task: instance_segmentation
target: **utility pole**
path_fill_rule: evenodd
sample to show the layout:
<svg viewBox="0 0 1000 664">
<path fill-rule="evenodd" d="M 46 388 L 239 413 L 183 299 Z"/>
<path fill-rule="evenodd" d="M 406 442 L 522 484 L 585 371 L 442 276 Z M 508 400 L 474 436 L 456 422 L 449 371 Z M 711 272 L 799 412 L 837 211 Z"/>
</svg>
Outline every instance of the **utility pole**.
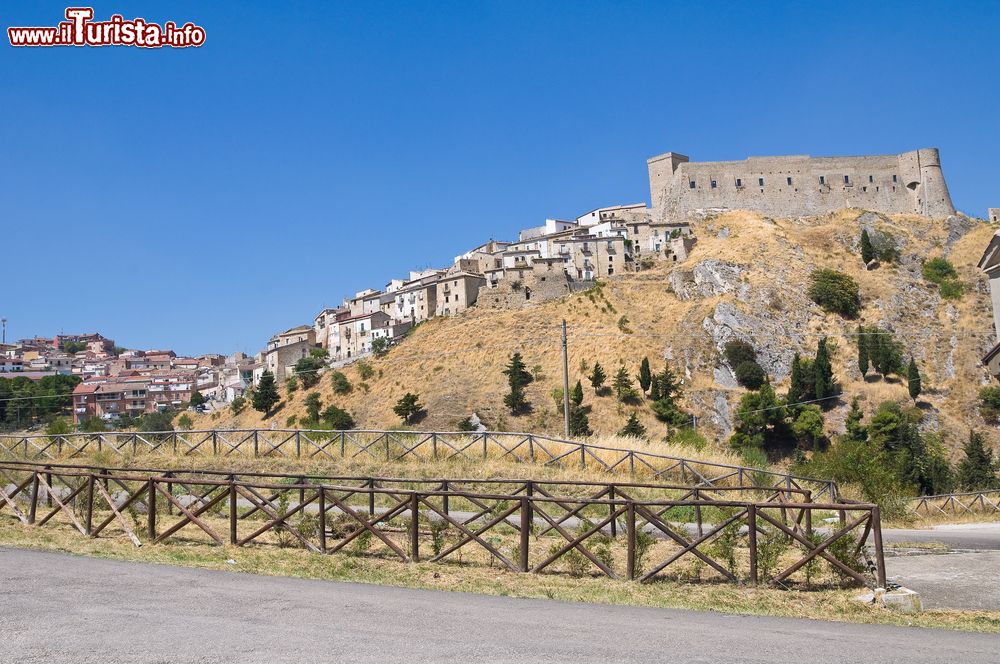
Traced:
<svg viewBox="0 0 1000 664">
<path fill-rule="evenodd" d="M 564 389 L 563 399 L 564 417 L 564 434 L 567 439 L 570 435 L 570 421 L 569 398 L 568 356 L 567 329 L 567 324 L 565 319 L 562 320 L 562 349 L 563 357 Z"/>
<path fill-rule="evenodd" d="M 2 318 L 1 320 L 0 318 L 0 323 L 2 323 L 2 342 L 0 342 L 1 343 L 6 344 L 6 328 L 7 320 L 6 318 Z"/>
</svg>

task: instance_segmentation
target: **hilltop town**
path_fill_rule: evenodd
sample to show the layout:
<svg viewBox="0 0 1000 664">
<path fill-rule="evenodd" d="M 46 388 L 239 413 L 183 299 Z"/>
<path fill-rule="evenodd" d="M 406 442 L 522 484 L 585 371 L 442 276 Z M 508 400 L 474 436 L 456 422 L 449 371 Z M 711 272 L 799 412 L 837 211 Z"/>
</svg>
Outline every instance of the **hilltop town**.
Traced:
<svg viewBox="0 0 1000 664">
<path fill-rule="evenodd" d="M 452 265 L 389 279 L 383 287 L 360 290 L 337 307 L 321 309 L 311 321 L 274 334 L 256 356 L 208 354 L 191 359 L 167 350 L 122 349 L 100 334 L 69 335 L 21 340 L 1 347 L 0 375 L 38 380 L 57 375 L 74 376 L 72 409 L 74 422 L 128 420 L 143 414 L 196 406 L 199 412 L 227 412 L 269 373 L 281 387 L 303 373 L 339 370 L 369 356 L 381 357 L 428 321 L 491 311 L 502 312 L 545 311 L 547 316 L 574 317 L 564 309 L 544 309 L 545 304 L 577 295 L 590 294 L 603 284 L 659 283 L 683 301 L 693 294 L 744 288 L 729 281 L 742 270 L 722 260 L 719 239 L 739 226 L 735 218 L 727 228 L 724 215 L 743 209 L 762 219 L 800 219 L 802 223 L 827 224 L 830 214 L 844 227 L 842 210 L 858 209 L 859 228 L 899 225 L 901 217 L 944 220 L 951 244 L 973 227 L 972 222 L 954 211 L 936 149 L 923 149 L 897 155 L 856 157 L 757 157 L 731 162 L 693 162 L 673 151 L 647 160 L 651 204 L 613 205 L 592 210 L 571 219 L 551 219 L 520 231 L 516 240 L 491 239 L 456 256 Z M 723 436 L 732 429 L 732 413 L 714 396 L 715 403 L 694 409 Z M 774 381 L 787 377 L 792 342 L 774 351 L 782 359 L 763 365 Z M 670 358 L 677 350 L 659 339 L 644 347 L 650 358 Z M 663 302 L 663 312 L 679 321 L 688 307 L 680 302 Z M 628 332 L 625 314 L 608 320 L 609 329 Z M 976 352 L 994 364 L 1000 363 L 1000 352 L 986 348 Z M 727 388 L 736 386 L 715 368 L 713 381 Z M 448 417 L 471 414 L 477 404 L 465 403 Z M 627 335 L 617 341 L 625 348 L 636 345 Z M 995 220 L 1000 210 L 990 208 L 986 219 Z M 793 257 L 798 248 L 778 248 Z M 764 342 L 761 347 L 780 346 L 781 342 Z M 982 268 L 995 272 L 992 262 Z"/>
</svg>

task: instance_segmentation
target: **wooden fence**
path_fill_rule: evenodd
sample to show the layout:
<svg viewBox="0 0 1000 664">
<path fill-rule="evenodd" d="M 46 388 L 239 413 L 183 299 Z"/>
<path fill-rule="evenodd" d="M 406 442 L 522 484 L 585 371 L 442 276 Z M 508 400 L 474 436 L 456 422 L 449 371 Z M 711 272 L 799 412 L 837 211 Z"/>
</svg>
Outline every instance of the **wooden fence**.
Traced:
<svg viewBox="0 0 1000 664">
<path fill-rule="evenodd" d="M 125 536 L 136 546 L 183 539 L 213 545 L 297 546 L 321 554 L 345 553 L 418 562 L 496 565 L 513 572 L 564 572 L 650 582 L 663 578 L 684 578 L 693 568 L 725 581 L 798 585 L 815 573 L 822 560 L 839 582 L 885 585 L 879 507 L 865 503 L 812 503 L 807 492 L 769 487 L 694 487 L 633 483 L 544 482 L 525 480 L 414 480 L 398 478 L 325 478 L 198 471 L 161 471 L 0 462 L 0 509 L 30 527 L 61 526 L 86 537 Z M 838 512 L 843 520 L 826 532 L 812 530 L 816 510 L 819 518 Z M 710 514 L 711 523 L 677 523 L 677 519 L 696 511 Z M 870 535 L 875 559 L 866 567 L 860 562 Z M 690 561 L 689 569 L 679 570 L 679 561 Z M 484 491 L 491 482 L 504 490 Z"/>
<path fill-rule="evenodd" d="M 970 514 L 1000 514 L 1000 489 L 984 491 L 937 495 L 920 497 L 912 501 L 910 507 L 913 514 L 919 517 L 931 517 L 940 515 L 951 516 Z"/>
<path fill-rule="evenodd" d="M 810 489 L 814 498 L 839 499 L 836 482 L 754 468 L 695 460 L 641 451 L 595 445 L 526 433 L 494 432 L 419 432 L 364 430 L 339 431 L 280 429 L 250 429 L 246 430 L 206 430 L 163 432 L 109 432 L 60 435 L 0 435 L 0 454 L 35 459 L 72 458 L 91 453 L 104 452 L 120 456 L 159 452 L 190 456 L 218 456 L 287 457 L 301 459 L 370 459 L 381 462 L 402 461 L 410 459 L 465 460 L 493 459 L 558 467 L 571 467 L 707 486 L 762 484 L 789 489 Z"/>
</svg>

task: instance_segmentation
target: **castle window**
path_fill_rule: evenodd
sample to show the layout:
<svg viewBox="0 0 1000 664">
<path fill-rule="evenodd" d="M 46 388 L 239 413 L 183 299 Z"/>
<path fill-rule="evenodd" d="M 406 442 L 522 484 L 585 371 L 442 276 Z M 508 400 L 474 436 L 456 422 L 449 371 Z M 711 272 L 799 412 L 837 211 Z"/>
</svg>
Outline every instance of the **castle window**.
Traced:
<svg viewBox="0 0 1000 664">
<path fill-rule="evenodd" d="M 761 187 L 765 186 L 764 185 L 764 178 L 758 178 L 758 185 Z"/>
<path fill-rule="evenodd" d="M 822 185 L 826 184 L 825 183 L 825 176 L 821 176 L 823 175 L 819 176 L 819 183 Z"/>
<path fill-rule="evenodd" d="M 713 189 L 717 188 L 717 181 L 713 179 L 710 184 L 711 184 L 711 188 Z"/>
<path fill-rule="evenodd" d="M 691 189 L 695 189 L 696 187 L 696 182 L 695 180 L 691 180 L 689 183 L 690 190 Z"/>
<path fill-rule="evenodd" d="M 786 181 L 789 186 L 792 185 L 792 178 L 787 176 Z"/>
<path fill-rule="evenodd" d="M 869 175 L 869 183 L 873 183 L 874 181 L 873 176 L 871 175 Z"/>
<path fill-rule="evenodd" d="M 736 187 L 743 187 L 741 178 L 736 178 Z"/>
<path fill-rule="evenodd" d="M 897 183 L 897 175 L 894 174 L 892 177 L 892 180 L 894 184 Z"/>
<path fill-rule="evenodd" d="M 850 184 L 850 179 L 848 175 L 844 175 L 844 184 Z"/>
</svg>

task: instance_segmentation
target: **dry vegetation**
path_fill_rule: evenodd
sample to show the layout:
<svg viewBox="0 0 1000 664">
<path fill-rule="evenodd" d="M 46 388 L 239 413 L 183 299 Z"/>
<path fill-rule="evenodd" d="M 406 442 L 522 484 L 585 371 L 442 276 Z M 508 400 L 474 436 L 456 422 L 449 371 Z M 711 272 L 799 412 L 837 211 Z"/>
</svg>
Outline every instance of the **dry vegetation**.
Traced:
<svg viewBox="0 0 1000 664">
<path fill-rule="evenodd" d="M 516 312 L 473 309 L 455 317 L 435 319 L 421 325 L 385 358 L 368 360 L 375 375 L 362 381 L 356 365 L 344 369 L 354 387 L 349 395 L 334 395 L 325 376 L 317 387 L 324 405 L 333 403 L 349 410 L 361 428 L 387 428 L 400 424 L 391 407 L 407 391 L 419 393 L 428 414 L 418 428 L 448 430 L 475 410 L 492 429 L 560 433 L 562 415 L 549 394 L 562 383 L 558 322 L 565 317 L 570 328 L 570 381 L 583 380 L 592 429 L 604 437 L 619 430 L 634 409 L 655 440 L 666 432 L 646 406 L 621 405 L 611 396 L 596 397 L 585 378 L 597 360 L 611 377 L 622 362 L 634 376 L 643 357 L 648 355 L 655 371 L 668 361 L 685 381 L 684 408 L 700 417 L 699 425 L 718 451 L 726 448 L 717 399 L 728 402 L 729 417 L 743 390 L 719 386 L 712 377 L 720 357 L 704 325 L 720 302 L 732 302 L 739 310 L 764 309 L 780 324 L 802 301 L 811 270 L 828 266 L 850 274 L 860 284 L 864 307 L 857 322 L 810 309 L 803 325 L 788 329 L 787 345 L 811 355 L 820 334 L 831 335 L 834 372 L 845 395 L 858 395 L 869 412 L 884 400 L 907 400 L 906 389 L 899 381 L 862 380 L 856 366 L 853 340 L 836 335 L 851 332 L 858 323 L 889 326 L 916 358 L 923 373 L 926 426 L 944 431 L 947 446 L 957 450 L 971 427 L 986 428 L 976 409 L 976 393 L 988 377 L 978 361 L 991 339 L 991 311 L 984 278 L 975 266 L 994 229 L 982 223 L 950 245 L 948 222 L 904 215 L 881 219 L 876 225 L 896 237 L 902 260 L 867 272 L 853 246 L 859 235 L 858 211 L 846 210 L 829 216 L 775 221 L 751 213 L 734 212 L 694 222 L 698 242 L 689 260 L 679 265 L 660 263 L 652 270 L 610 278 L 602 287 Z M 690 269 L 709 258 L 740 266 L 752 295 L 748 304 L 731 292 L 685 300 L 673 293 L 667 276 L 672 269 Z M 234 418 L 229 412 L 195 417 L 195 427 L 283 427 L 290 416 L 303 417 L 306 390 L 291 394 L 268 421 L 249 408 Z M 506 387 L 501 371 L 510 353 L 520 350 L 529 368 L 538 370 L 538 378 L 527 390 L 534 412 L 513 418 L 501 404 Z M 967 292 L 960 301 L 944 301 L 920 276 L 920 260 L 945 254 L 955 265 Z M 832 433 L 841 429 L 847 403 L 832 409 L 826 420 Z"/>
</svg>

